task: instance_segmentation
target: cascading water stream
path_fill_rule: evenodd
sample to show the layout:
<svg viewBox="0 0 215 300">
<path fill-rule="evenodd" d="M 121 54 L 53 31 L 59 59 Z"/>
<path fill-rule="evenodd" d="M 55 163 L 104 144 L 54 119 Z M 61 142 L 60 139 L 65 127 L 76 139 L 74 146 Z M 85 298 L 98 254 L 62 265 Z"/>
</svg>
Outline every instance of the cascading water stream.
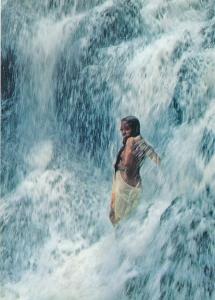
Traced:
<svg viewBox="0 0 215 300">
<path fill-rule="evenodd" d="M 72 0 L 21 1 L 4 0 L 2 4 L 2 79 L 1 158 L 0 255 L 0 299 L 44 300 L 87 299 L 100 300 L 153 299 L 215 299 L 215 242 L 214 233 L 215 185 L 215 50 L 215 10 L 213 1 L 163 1 L 132 1 Z M 108 215 L 112 176 L 112 166 L 121 141 L 118 128 L 121 117 L 132 114 L 139 118 L 143 135 L 155 148 L 162 158 L 162 163 L 159 169 L 150 161 L 146 161 L 141 171 L 143 190 L 142 200 L 136 212 L 116 230 L 111 227 Z"/>
</svg>

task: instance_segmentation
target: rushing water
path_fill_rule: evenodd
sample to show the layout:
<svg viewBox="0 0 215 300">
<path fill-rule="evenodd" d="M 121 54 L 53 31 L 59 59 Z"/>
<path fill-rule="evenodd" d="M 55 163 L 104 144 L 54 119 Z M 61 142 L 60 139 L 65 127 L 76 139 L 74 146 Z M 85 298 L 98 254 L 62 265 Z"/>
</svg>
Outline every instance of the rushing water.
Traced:
<svg viewBox="0 0 215 300">
<path fill-rule="evenodd" d="M 215 126 L 215 9 L 214 0 L 141 1 L 123 0 L 114 1 L 90 0 L 49 0 L 41 1 L 3 0 L 2 5 L 2 117 L 1 122 L 2 136 L 1 151 L 0 262 L 0 298 L 6 300 L 66 300 L 87 299 L 98 300 L 151 299 L 215 299 L 215 291 Z M 118 129 L 120 118 L 131 114 L 139 117 L 143 136 L 155 147 L 163 160 L 159 169 L 150 161 L 146 161 L 141 171 L 143 182 L 142 200 L 135 214 L 118 229 L 113 229 L 108 218 L 113 162 L 121 141 Z"/>
</svg>

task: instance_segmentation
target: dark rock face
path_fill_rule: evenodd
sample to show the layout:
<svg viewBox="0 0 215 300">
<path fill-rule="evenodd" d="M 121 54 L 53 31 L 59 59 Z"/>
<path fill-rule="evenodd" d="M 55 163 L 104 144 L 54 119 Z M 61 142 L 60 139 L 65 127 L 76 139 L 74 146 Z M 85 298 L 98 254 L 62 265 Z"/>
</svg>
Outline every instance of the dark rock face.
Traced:
<svg viewBox="0 0 215 300">
<path fill-rule="evenodd" d="M 10 98 L 13 96 L 15 88 L 16 67 L 16 57 L 13 51 L 11 50 L 10 49 L 7 53 L 6 57 L 1 57 L 1 84 L 2 90 L 1 94 L 3 101 L 6 99 Z"/>
<path fill-rule="evenodd" d="M 74 10 L 74 6 L 77 12 L 80 12 L 88 10 L 104 2 L 106 0 L 87 0 L 89 1 L 84 0 L 80 0 L 76 2 L 77 1 L 71 0 L 63 0 L 65 1 L 57 0 L 49 0 L 46 4 L 46 8 L 48 12 L 53 11 L 58 14 L 60 15 L 64 14 L 66 15 L 70 13 L 71 13 L 72 10 Z"/>
<path fill-rule="evenodd" d="M 15 94 L 17 73 L 16 61 L 16 57 L 13 51 L 9 50 L 7 53 L 6 57 L 2 57 L 1 66 L 1 84 L 2 88 L 1 121 L 1 135 L 2 139 L 1 146 L 1 180 L 2 186 L 1 193 L 4 193 L 4 188 L 12 188 L 15 183 L 15 175 L 14 170 L 16 169 L 17 161 L 14 157 L 13 149 L 15 141 L 17 121 L 16 112 L 16 98 Z"/>
<path fill-rule="evenodd" d="M 7 9 L 3 9 L 2 14 L 2 31 L 1 42 L 2 46 L 1 59 L 1 86 L 2 110 L 2 115 L 4 120 L 6 114 L 10 109 L 12 105 L 12 100 L 14 97 L 16 85 L 16 81 L 18 73 L 17 60 L 16 45 L 15 47 L 16 41 L 16 36 L 19 32 L 19 26 L 14 26 L 14 28 L 10 28 L 10 24 L 9 20 L 8 11 Z M 8 36 L 12 35 L 12 32 L 15 32 L 11 39 L 8 39 Z"/>
<path fill-rule="evenodd" d="M 214 48 L 215 46 L 215 21 L 213 21 L 209 26 L 205 27 L 202 31 L 203 37 L 204 35 L 203 47 L 206 48 Z"/>
<path fill-rule="evenodd" d="M 125 285 L 125 293 L 132 299 L 136 299 L 137 295 L 141 295 L 141 299 L 149 299 L 153 293 L 148 295 L 155 281 L 159 281 L 159 289 L 154 299 L 212 299 L 215 287 L 214 282 L 215 277 L 214 258 L 214 249 L 215 245 L 214 232 L 214 213 L 215 209 L 214 192 L 212 186 L 206 185 L 198 195 L 180 196 L 176 197 L 162 215 L 160 219 L 160 226 L 156 235 L 155 239 L 149 247 L 150 251 L 143 256 L 140 263 L 142 267 L 137 275 L 127 281 Z M 157 245 L 159 245 L 159 255 L 157 251 Z"/>
<path fill-rule="evenodd" d="M 115 45 L 121 42 L 138 36 L 142 31 L 142 27 L 143 23 L 137 6 L 130 1 L 126 1 L 123 5 L 113 6 L 107 9 L 101 13 L 97 20 L 95 25 L 93 27 L 93 31 L 91 39 L 90 37 L 90 42 L 92 46 L 95 49 L 102 47 L 106 47 L 111 45 Z"/>
<path fill-rule="evenodd" d="M 9 203 L 6 209 L 7 215 L 7 222 L 2 221 L 0 224 L 1 234 L 1 246 L 0 269 L 0 279 L 2 283 L 9 278 L 15 281 L 19 279 L 21 275 L 22 271 L 30 267 L 31 263 L 30 258 L 32 255 L 33 249 L 37 249 L 39 244 L 40 245 L 44 242 L 45 238 L 48 234 L 48 230 L 41 224 L 36 224 L 32 221 L 33 207 L 31 199 L 27 198 L 23 198 L 18 200 L 14 203 Z M 15 211 L 14 215 L 10 213 Z M 18 257 L 17 253 L 21 254 Z M 10 271 L 8 274 L 8 269 Z"/>
<path fill-rule="evenodd" d="M 76 55 L 75 51 L 71 51 L 70 55 L 66 55 L 64 60 L 60 59 L 60 65 L 58 65 L 56 88 L 56 108 L 59 121 L 63 124 L 64 127 L 70 128 L 70 136 L 73 141 L 75 151 L 80 154 L 86 152 L 96 159 L 97 162 L 101 162 L 101 149 L 105 150 L 106 149 L 111 138 L 113 128 L 115 125 L 111 116 L 113 96 L 111 91 L 102 73 L 101 66 L 91 65 L 86 64 L 92 59 L 86 55 L 85 49 L 80 53 L 78 49 L 79 55 Z M 65 52 L 69 53 L 69 48 L 67 48 Z"/>
<path fill-rule="evenodd" d="M 198 92 L 198 83 L 201 78 L 201 73 L 202 63 L 201 59 L 194 58 L 190 58 L 183 62 L 180 70 L 178 74 L 178 78 L 177 83 L 175 87 L 173 97 L 171 102 L 169 106 L 169 119 L 176 125 L 180 125 L 184 122 L 189 122 L 198 119 L 204 113 L 207 103 L 203 100 L 201 96 Z"/>
<path fill-rule="evenodd" d="M 2 18 L 1 22 L 2 28 L 1 45 L 2 43 L 1 62 L 1 98 L 2 103 L 1 108 L 1 134 L 2 138 L 1 145 L 1 180 L 2 186 L 1 193 L 4 194 L 5 190 L 10 190 L 16 185 L 16 177 L 15 173 L 17 168 L 18 160 L 16 156 L 17 152 L 15 151 L 17 143 L 17 137 L 16 130 L 17 126 L 18 96 L 19 74 L 23 71 L 22 66 L 20 66 L 17 43 L 23 23 L 22 13 L 19 5 L 15 6 L 13 1 L 9 1 L 2 7 Z M 12 13 L 13 22 L 11 22 L 11 11 Z"/>
<path fill-rule="evenodd" d="M 200 146 L 200 152 L 206 164 L 208 164 L 210 161 L 212 157 L 215 153 L 215 133 L 210 129 L 205 128 L 201 141 Z"/>
<path fill-rule="evenodd" d="M 115 125 L 112 111 L 113 95 L 110 87 L 102 69 L 102 61 L 98 58 L 100 50 L 120 43 L 136 37 L 142 32 L 143 24 L 140 13 L 139 6 L 136 1 L 123 0 L 115 3 L 101 12 L 93 12 L 81 21 L 77 28 L 76 32 L 72 34 L 65 45 L 63 45 L 61 53 L 57 59 L 54 77 L 55 87 L 55 93 L 56 113 L 61 124 L 64 132 L 71 132 L 66 137 L 74 141 L 74 149 L 78 154 L 87 152 L 100 164 L 102 159 L 101 150 L 107 149 L 114 132 Z M 29 7 L 27 6 L 18 4 L 14 12 L 14 27 L 11 29 L 9 13 L 14 4 L 10 0 L 5 8 L 2 20 L 4 32 L 3 38 L 2 75 L 2 94 L 3 102 L 2 111 L 3 119 L 8 121 L 3 124 L 3 131 L 7 135 L 9 131 L 7 124 L 16 124 L 16 111 L 14 102 L 19 100 L 19 89 L 20 75 L 23 69 L 17 48 L 17 41 L 24 25 L 28 23 Z M 73 0 L 64 1 L 63 5 L 58 0 L 54 1 L 50 0 L 47 4 L 44 14 L 50 9 L 57 13 L 66 14 L 70 11 L 74 4 Z M 77 7 L 78 11 L 88 7 L 92 7 L 103 1 L 90 1 L 87 5 L 80 2 Z M 7 35 L 15 38 L 8 40 Z M 7 136 L 7 140 L 12 140 L 11 137 Z M 37 5 L 35 11 L 39 11 Z"/>
<path fill-rule="evenodd" d="M 213 208 L 215 204 L 213 200 L 213 191 L 208 187 L 206 187 L 202 194 L 192 201 L 188 201 L 188 207 L 184 197 L 180 197 L 174 200 L 169 208 L 164 213 L 161 218 L 162 223 L 168 222 L 170 217 L 179 220 L 171 230 L 170 239 L 163 245 L 162 252 L 162 261 L 166 261 L 167 257 L 170 262 L 170 268 L 163 275 L 160 282 L 161 286 L 161 299 L 177 298 L 177 295 L 184 295 L 185 298 L 196 298 L 196 288 L 193 284 L 192 280 L 189 280 L 189 276 L 183 276 L 183 270 L 189 273 L 189 269 L 195 269 L 198 274 L 198 278 L 199 286 L 204 287 L 203 293 L 211 297 L 214 287 L 215 270 L 209 263 L 213 256 L 213 249 L 215 245 L 215 241 L 213 235 Z M 179 276 L 175 274 L 177 274 L 182 274 Z"/>
<path fill-rule="evenodd" d="M 95 20 L 89 28 L 88 20 L 82 20 L 73 36 L 69 39 L 64 47 L 57 63 L 55 79 L 56 81 L 56 109 L 59 120 L 68 124 L 71 129 L 71 133 L 77 148 L 78 153 L 88 151 L 97 162 L 101 162 L 101 149 L 106 150 L 112 137 L 115 124 L 112 117 L 112 110 L 113 96 L 102 69 L 102 61 L 98 59 L 100 49 L 121 43 L 122 42 L 137 36 L 141 31 L 141 20 L 137 6 L 130 1 L 124 1 L 124 3 L 106 9 L 97 16 L 95 16 Z"/>
<path fill-rule="evenodd" d="M 171 58 L 174 63 L 181 58 L 184 53 L 189 50 L 192 45 L 193 42 L 191 38 L 189 33 L 187 32 L 185 32 L 183 41 L 178 41 L 173 52 L 171 56 Z"/>
</svg>

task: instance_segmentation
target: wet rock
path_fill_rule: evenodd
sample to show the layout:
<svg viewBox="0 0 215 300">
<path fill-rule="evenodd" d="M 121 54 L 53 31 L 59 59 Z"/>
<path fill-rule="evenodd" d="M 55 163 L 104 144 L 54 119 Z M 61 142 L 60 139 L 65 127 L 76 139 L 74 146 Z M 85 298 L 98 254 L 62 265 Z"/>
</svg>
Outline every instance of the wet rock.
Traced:
<svg viewBox="0 0 215 300">
<path fill-rule="evenodd" d="M 54 13 L 58 15 L 63 15 L 61 14 L 67 15 L 71 13 L 72 11 L 81 12 L 92 9 L 94 7 L 98 5 L 103 3 L 106 0 L 87 0 L 89 1 L 83 0 L 76 1 L 72 0 L 63 0 L 65 1 L 57 0 L 49 0 L 46 4 L 46 8 L 48 12 L 53 11 Z"/>
<path fill-rule="evenodd" d="M 142 274 L 138 274 L 138 275 L 129 279 L 125 282 L 124 291 L 125 289 L 125 294 L 128 298 L 129 299 L 136 299 L 137 294 L 138 295 L 141 295 L 141 299 L 143 300 L 145 299 L 149 299 L 149 296 L 147 292 L 143 287 L 147 284 L 149 277 L 150 276 L 145 276 Z"/>
<path fill-rule="evenodd" d="M 185 197 L 180 197 L 180 201 L 174 201 L 161 218 L 163 226 L 169 227 L 169 220 L 175 220 L 176 224 L 172 223 L 173 227 L 169 230 L 169 236 L 161 249 L 161 256 L 160 263 L 169 266 L 162 275 L 160 281 L 160 299 L 176 299 L 180 297 L 184 299 L 193 299 L 197 297 L 197 283 L 199 288 L 201 285 L 201 295 L 208 295 L 210 298 L 214 290 L 214 270 L 210 263 L 209 266 L 206 262 L 211 261 L 213 254 L 213 250 L 215 242 L 212 235 L 213 229 L 213 218 L 210 212 L 213 205 L 213 200 L 211 196 L 211 192 L 204 190 L 201 196 L 189 201 L 189 205 L 187 205 L 187 201 Z M 198 274 L 194 281 L 192 279 L 193 274 Z M 168 219 L 165 217 L 168 213 Z M 208 187 L 206 189 L 211 191 Z M 166 221 L 166 225 L 165 225 L 164 220 Z"/>
<path fill-rule="evenodd" d="M 14 158 L 14 151 L 13 149 L 15 144 L 17 123 L 17 116 L 16 111 L 17 107 L 16 88 L 17 73 L 16 58 L 15 52 L 9 49 L 5 56 L 2 56 L 1 69 L 2 102 L 1 105 L 1 139 L 2 137 L 1 146 L 1 169 L 0 173 L 2 186 L 1 191 L 2 196 L 6 190 L 11 189 L 15 186 L 16 182 L 15 170 L 17 166 L 17 159 Z"/>
<path fill-rule="evenodd" d="M 16 280 L 20 279 L 22 272 L 28 268 L 31 263 L 31 257 L 33 252 L 38 249 L 41 244 L 43 244 L 48 234 L 48 229 L 38 223 L 36 224 L 32 221 L 33 207 L 31 200 L 28 198 L 23 198 L 13 203 L 7 204 L 5 211 L 5 215 L 1 215 L 4 221 L 0 223 L 0 229 L 1 237 L 0 246 L 1 250 L 0 263 L 0 276 L 1 282 L 7 281 L 8 279 L 17 281 Z M 6 219 L 3 217 L 7 216 Z"/>
<path fill-rule="evenodd" d="M 203 28 L 202 33 L 204 38 L 203 43 L 203 47 L 206 48 L 214 48 L 215 46 L 215 20 L 213 20 L 210 25 L 207 26 Z"/>
<path fill-rule="evenodd" d="M 90 39 L 91 47 L 97 48 L 110 46 L 111 45 L 115 45 L 119 43 L 133 38 L 138 36 L 142 31 L 143 22 L 137 5 L 136 5 L 131 1 L 124 1 L 124 3 L 108 8 L 101 13 L 98 19 L 93 27 L 92 35 Z"/>
<path fill-rule="evenodd" d="M 211 159 L 215 152 L 215 133 L 210 129 L 205 128 L 200 144 L 200 152 L 206 164 L 210 162 Z"/>
<path fill-rule="evenodd" d="M 38 15 L 37 14 L 34 7 L 27 1 L 17 1 L 14 5 L 14 1 L 10 0 L 4 2 L 2 9 L 2 32 L 1 41 L 2 45 L 1 60 L 1 66 L 2 102 L 1 110 L 2 114 L 2 122 L 1 126 L 2 140 L 1 146 L 2 162 L 1 174 L 2 186 L 1 192 L 4 193 L 14 188 L 18 182 L 17 175 L 17 166 L 21 166 L 23 162 L 20 157 L 22 150 L 20 151 L 22 135 L 18 133 L 17 128 L 20 124 L 20 120 L 23 120 L 26 116 L 21 103 L 31 97 L 33 95 L 24 92 L 23 82 L 29 82 L 30 74 L 28 70 L 31 63 L 27 49 L 29 45 L 28 34 L 33 34 L 32 28 L 34 27 L 34 22 Z M 18 121 L 19 115 L 21 119 Z"/>
<path fill-rule="evenodd" d="M 67 7 L 68 8 L 69 7 L 67 6 L 72 7 L 74 6 L 74 2 L 76 1 L 72 0 L 64 0 L 63 2 L 59 0 L 49 0 L 47 4 L 48 9 L 55 9 L 55 10 L 60 7 L 64 9 L 65 11 Z"/>
<path fill-rule="evenodd" d="M 183 40 L 177 42 L 171 56 L 171 58 L 174 63 L 181 58 L 184 53 L 191 47 L 192 43 L 192 41 L 189 32 L 186 32 Z"/>
<path fill-rule="evenodd" d="M 136 37 L 141 31 L 142 22 L 138 6 L 134 1 L 121 1 L 95 15 L 90 15 L 90 18 L 95 18 L 93 22 L 88 19 L 82 20 L 75 31 L 68 40 L 59 57 L 55 72 L 56 88 L 55 92 L 56 98 L 56 109 L 59 120 L 71 128 L 71 132 L 77 132 L 74 137 L 75 149 L 80 153 L 86 152 L 96 159 L 97 162 L 101 162 L 101 149 L 106 150 L 113 134 L 113 128 L 114 124 L 111 109 L 113 100 L 113 96 L 102 69 L 102 61 L 98 57 L 99 50 L 104 47 L 108 47 L 130 39 Z"/>
<path fill-rule="evenodd" d="M 172 214 L 174 209 L 182 199 L 181 197 L 176 197 L 171 203 L 171 204 L 164 212 L 161 216 L 160 219 L 161 225 L 164 222 L 168 221 L 170 218 Z"/>
<path fill-rule="evenodd" d="M 87 153 L 95 159 L 100 165 L 103 160 L 101 149 L 106 150 L 112 137 L 114 122 L 111 116 L 113 98 L 112 93 L 102 73 L 101 67 L 93 65 L 86 65 L 87 56 L 84 57 L 80 54 L 80 61 L 75 61 L 72 56 L 70 62 L 71 62 L 61 78 L 59 75 L 63 73 L 63 69 L 58 75 L 56 94 L 56 106 L 58 118 L 63 125 L 70 129 L 74 146 L 74 151 L 80 154 Z"/>
<path fill-rule="evenodd" d="M 14 52 L 10 49 L 5 56 L 6 57 L 1 57 L 1 77 L 2 97 L 3 101 L 9 98 L 12 98 L 15 89 L 16 71 L 16 56 Z"/>
<path fill-rule="evenodd" d="M 169 106 L 169 118 L 175 125 L 179 125 L 185 122 L 189 122 L 194 119 L 198 119 L 201 116 L 205 109 L 205 105 L 197 92 L 198 88 L 198 82 L 200 79 L 200 75 L 201 61 L 196 58 L 190 58 L 185 60 L 180 69 L 178 73 L 178 80 L 174 90 L 173 97 L 171 102 Z"/>
</svg>

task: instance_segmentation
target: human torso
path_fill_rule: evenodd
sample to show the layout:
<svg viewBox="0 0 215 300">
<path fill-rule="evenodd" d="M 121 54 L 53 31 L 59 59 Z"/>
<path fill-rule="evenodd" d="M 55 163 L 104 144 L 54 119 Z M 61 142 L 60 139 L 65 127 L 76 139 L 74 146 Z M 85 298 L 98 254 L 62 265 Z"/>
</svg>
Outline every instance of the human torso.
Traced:
<svg viewBox="0 0 215 300">
<path fill-rule="evenodd" d="M 140 156 L 140 151 L 138 150 L 139 144 L 143 140 L 141 136 L 137 136 L 132 138 L 132 150 L 131 157 L 132 163 L 130 167 L 128 168 L 125 167 L 125 157 L 126 145 L 120 156 L 120 159 L 117 168 L 120 172 L 122 177 L 128 184 L 132 186 L 136 186 L 141 183 L 140 170 L 141 164 L 144 158 L 142 154 L 139 160 L 138 155 Z"/>
</svg>

